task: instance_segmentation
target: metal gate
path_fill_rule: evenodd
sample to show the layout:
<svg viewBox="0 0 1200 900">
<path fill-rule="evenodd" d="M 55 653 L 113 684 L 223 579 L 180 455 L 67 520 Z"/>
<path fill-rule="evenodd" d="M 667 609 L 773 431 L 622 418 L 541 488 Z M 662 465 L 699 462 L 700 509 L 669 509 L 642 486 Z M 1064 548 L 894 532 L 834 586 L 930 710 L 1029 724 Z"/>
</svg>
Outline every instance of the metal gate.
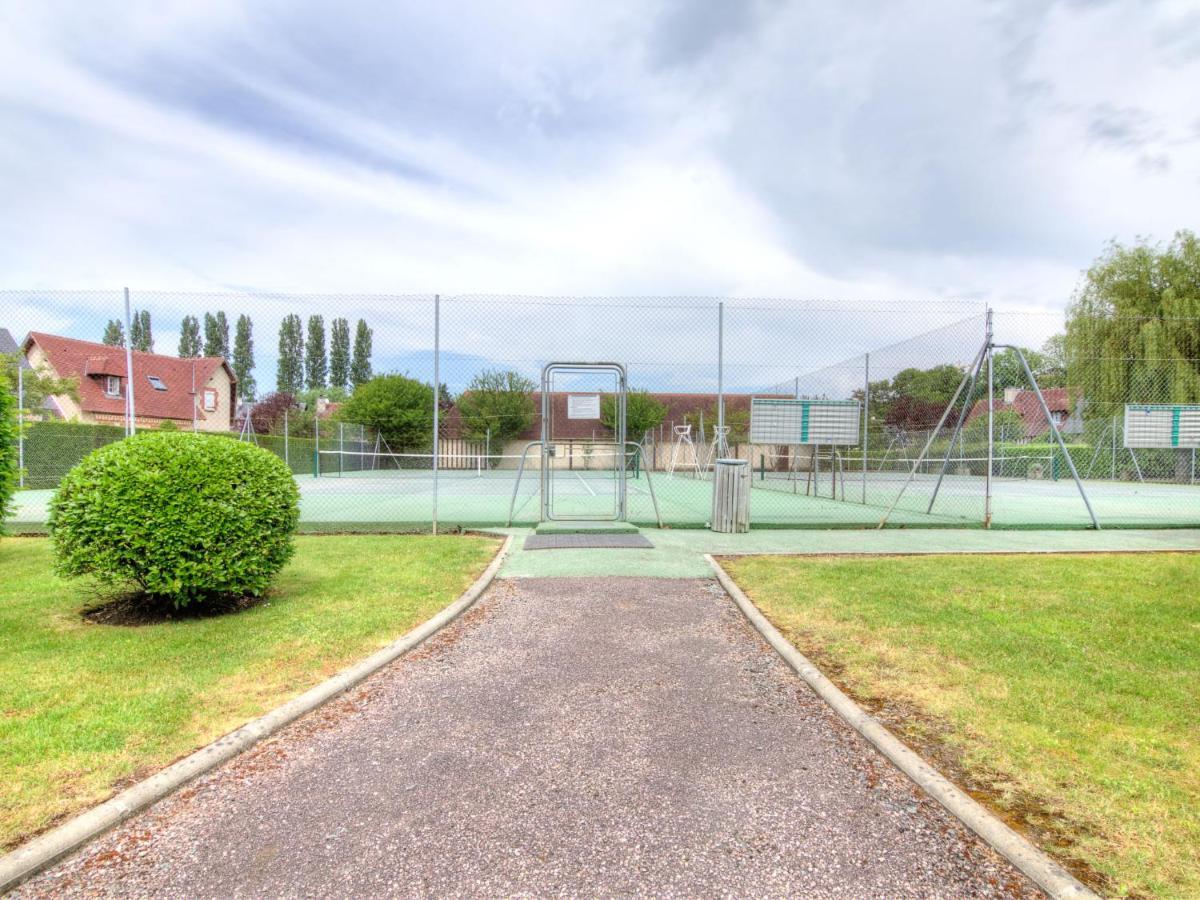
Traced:
<svg viewBox="0 0 1200 900">
<path fill-rule="evenodd" d="M 623 521 L 627 515 L 626 427 L 627 377 L 624 365 L 608 362 L 584 363 L 556 362 L 544 366 L 541 385 L 542 419 L 540 468 L 542 519 L 564 521 Z M 612 436 L 601 422 L 603 405 L 613 403 Z"/>
</svg>

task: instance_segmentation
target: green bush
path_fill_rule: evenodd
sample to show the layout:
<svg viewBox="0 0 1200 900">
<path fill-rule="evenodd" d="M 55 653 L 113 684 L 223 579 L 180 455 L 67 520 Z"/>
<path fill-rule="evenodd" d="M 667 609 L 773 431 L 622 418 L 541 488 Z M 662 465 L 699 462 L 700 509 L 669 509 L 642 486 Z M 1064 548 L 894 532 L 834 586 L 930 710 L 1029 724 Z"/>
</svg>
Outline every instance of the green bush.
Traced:
<svg viewBox="0 0 1200 900">
<path fill-rule="evenodd" d="M 429 385 L 402 375 L 395 374 L 376 377 L 356 387 L 352 396 L 339 409 L 340 421 L 361 424 L 381 434 L 395 451 L 429 451 L 432 439 L 432 424 L 433 388 Z"/>
<path fill-rule="evenodd" d="M 10 513 L 11 502 L 18 480 L 18 444 L 16 398 L 12 394 L 7 375 L 0 371 L 0 525 Z"/>
<path fill-rule="evenodd" d="M 49 525 L 60 573 L 70 576 L 91 575 L 110 585 L 136 584 L 153 601 L 169 601 L 178 607 L 230 595 L 261 595 L 293 552 L 292 540 L 298 521 L 298 488 L 281 459 L 252 445 L 220 437 L 182 432 L 146 432 L 94 451 L 67 474 L 51 502 Z"/>
</svg>

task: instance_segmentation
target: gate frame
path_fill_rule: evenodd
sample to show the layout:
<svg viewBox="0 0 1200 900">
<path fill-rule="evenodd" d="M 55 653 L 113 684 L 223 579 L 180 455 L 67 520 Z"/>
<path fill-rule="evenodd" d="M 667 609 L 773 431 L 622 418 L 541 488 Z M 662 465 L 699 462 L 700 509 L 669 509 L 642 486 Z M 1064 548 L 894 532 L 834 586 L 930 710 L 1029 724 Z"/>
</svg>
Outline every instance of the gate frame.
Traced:
<svg viewBox="0 0 1200 900">
<path fill-rule="evenodd" d="M 541 381 L 542 418 L 541 427 L 541 456 L 540 479 L 541 521 L 625 521 L 627 517 L 627 486 L 625 457 L 626 447 L 626 424 L 628 381 L 625 365 L 614 362 L 573 362 L 560 361 L 548 363 L 543 367 Z M 551 432 L 552 405 L 551 401 L 552 377 L 554 372 L 578 371 L 613 374 L 617 377 L 616 408 L 616 428 L 613 443 L 617 449 L 614 455 L 617 477 L 616 510 L 614 516 L 554 516 L 552 506 L 551 469 L 554 445 Z"/>
</svg>

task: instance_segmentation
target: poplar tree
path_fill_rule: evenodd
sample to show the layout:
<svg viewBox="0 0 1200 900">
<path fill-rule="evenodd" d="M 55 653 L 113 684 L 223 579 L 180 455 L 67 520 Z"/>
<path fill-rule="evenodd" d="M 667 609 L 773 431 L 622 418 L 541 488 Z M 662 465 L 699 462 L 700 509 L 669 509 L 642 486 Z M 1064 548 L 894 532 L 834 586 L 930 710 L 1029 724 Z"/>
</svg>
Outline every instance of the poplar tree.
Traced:
<svg viewBox="0 0 1200 900">
<path fill-rule="evenodd" d="M 252 321 L 249 316 L 242 314 L 237 321 L 231 364 L 238 381 L 238 393 L 240 398 L 248 401 L 254 399 L 256 392 L 256 384 L 253 376 L 254 360 Z"/>
<path fill-rule="evenodd" d="M 218 311 L 215 315 L 207 313 L 205 315 L 205 327 L 204 356 L 209 357 L 229 358 L 229 325 L 224 311 Z"/>
<path fill-rule="evenodd" d="M 123 325 L 119 319 L 112 319 L 107 322 L 102 339 L 102 343 L 106 345 L 122 347 L 125 345 L 125 338 Z"/>
<path fill-rule="evenodd" d="M 312 315 L 308 321 L 308 332 L 305 356 L 305 377 L 306 387 L 311 390 L 318 390 L 326 387 L 329 366 L 326 348 L 325 328 L 322 315 Z"/>
<path fill-rule="evenodd" d="M 130 334 L 130 344 L 132 349 L 144 352 L 153 352 L 153 338 L 150 312 L 147 310 L 135 311 L 131 319 Z"/>
<path fill-rule="evenodd" d="M 182 319 L 178 357 L 183 358 L 198 358 L 201 354 L 200 324 L 195 316 L 187 315 Z"/>
<path fill-rule="evenodd" d="M 336 318 L 331 321 L 330 328 L 329 381 L 330 386 L 335 388 L 346 389 L 350 380 L 350 363 L 351 359 L 350 338 L 348 322 L 345 318 Z"/>
<path fill-rule="evenodd" d="M 353 351 L 353 356 L 350 369 L 350 380 L 353 388 L 372 380 L 372 367 L 371 362 L 373 333 L 364 320 L 359 319 L 357 323 Z"/>
<path fill-rule="evenodd" d="M 279 353 L 277 369 L 277 391 L 295 396 L 303 390 L 304 370 L 303 361 L 304 345 L 303 328 L 300 316 L 291 313 L 282 320 L 279 333 Z"/>
</svg>

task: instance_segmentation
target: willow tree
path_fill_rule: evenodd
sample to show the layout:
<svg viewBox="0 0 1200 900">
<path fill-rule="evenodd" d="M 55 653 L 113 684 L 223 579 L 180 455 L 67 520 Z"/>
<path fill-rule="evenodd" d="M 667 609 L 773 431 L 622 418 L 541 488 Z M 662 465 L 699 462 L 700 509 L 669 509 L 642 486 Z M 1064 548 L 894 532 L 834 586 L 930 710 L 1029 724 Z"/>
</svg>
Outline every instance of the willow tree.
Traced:
<svg viewBox="0 0 1200 900">
<path fill-rule="evenodd" d="M 1127 403 L 1200 403 L 1200 241 L 1193 232 L 1179 231 L 1167 246 L 1140 241 L 1130 247 L 1113 242 L 1086 274 L 1068 309 L 1065 348 L 1068 382 L 1085 399 L 1084 416 L 1090 419 L 1118 417 Z M 1184 453 L 1177 458 L 1177 472 L 1188 464 Z"/>
</svg>

